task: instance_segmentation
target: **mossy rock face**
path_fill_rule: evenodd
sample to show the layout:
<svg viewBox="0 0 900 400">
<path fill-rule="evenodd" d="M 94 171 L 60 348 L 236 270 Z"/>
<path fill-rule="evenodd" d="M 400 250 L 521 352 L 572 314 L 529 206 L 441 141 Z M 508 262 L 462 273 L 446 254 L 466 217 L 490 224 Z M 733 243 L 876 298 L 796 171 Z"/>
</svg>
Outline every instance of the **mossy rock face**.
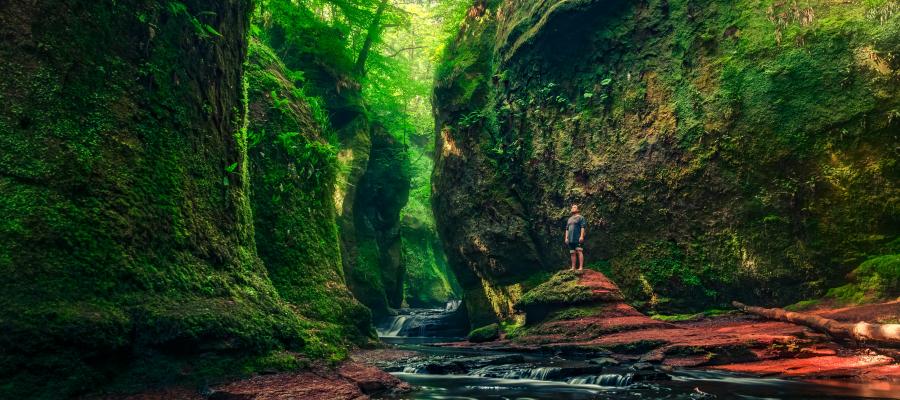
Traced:
<svg viewBox="0 0 900 400">
<path fill-rule="evenodd" d="M 569 204 L 579 203 L 587 220 L 586 259 L 605 259 L 604 272 L 620 286 L 626 298 L 658 312 L 681 313 L 725 306 L 733 299 L 760 305 L 782 305 L 819 295 L 844 282 L 844 276 L 868 257 L 896 253 L 900 172 L 893 149 L 900 131 L 900 82 L 895 55 L 900 47 L 900 17 L 891 1 L 797 4 L 786 2 L 721 1 L 571 2 L 556 0 L 535 4 L 498 0 L 485 3 L 485 10 L 473 9 L 438 69 L 434 100 L 437 126 L 434 211 L 449 260 L 465 292 L 515 284 L 567 262 L 568 255 L 561 238 Z"/>
<path fill-rule="evenodd" d="M 346 340 L 359 342 L 371 337 L 371 314 L 349 291 L 344 279 L 333 196 L 337 171 L 336 143 L 330 143 L 322 127 L 323 122 L 316 119 L 302 87 L 297 87 L 289 77 L 293 76 L 271 49 L 254 38 L 250 45 L 246 74 L 248 90 L 248 151 L 252 192 L 251 196 L 258 252 L 279 294 L 308 318 L 326 323 L 317 342 L 338 347 Z"/>
<path fill-rule="evenodd" d="M 359 182 L 354 202 L 355 238 L 359 253 L 352 270 L 348 275 L 351 287 L 361 301 L 371 307 L 378 317 L 386 316 L 388 308 L 400 308 L 403 302 L 403 281 L 405 274 L 402 253 L 400 228 L 400 211 L 408 200 L 410 179 L 407 146 L 378 123 L 373 123 L 371 133 L 371 150 L 366 170 Z"/>
<path fill-rule="evenodd" d="M 403 269 L 401 243 L 399 231 L 399 211 L 406 202 L 409 189 L 409 170 L 405 144 L 393 137 L 367 109 L 358 75 L 351 72 L 354 60 L 343 59 L 338 53 L 329 53 L 325 59 L 322 52 L 312 51 L 313 46 L 296 46 L 296 40 L 321 44 L 321 31 L 291 25 L 292 33 L 276 22 L 267 21 L 260 33 L 264 42 L 273 49 L 288 69 L 303 72 L 305 94 L 323 99 L 322 105 L 337 140 L 337 164 L 334 194 L 338 230 L 341 247 L 340 257 L 347 283 L 356 298 L 371 310 L 375 317 L 380 318 L 389 314 L 390 308 L 399 308 L 403 300 Z"/>
<path fill-rule="evenodd" d="M 494 323 L 473 330 L 469 333 L 468 337 L 468 341 L 474 343 L 480 343 L 492 341 L 499 339 L 500 329 L 499 324 Z"/>
<path fill-rule="evenodd" d="M 308 347 L 303 332 L 311 326 L 280 299 L 256 253 L 250 208 L 243 122 L 242 83 L 250 0 L 158 2 L 12 1 L 0 6 L 0 71 L 6 78 L 0 81 L 0 144 L 5 149 L 0 157 L 0 211 L 5 216 L 0 225 L 0 292 L 0 398 L 69 398 L 109 383 L 153 385 L 194 378 L 203 379 L 244 371 L 239 362 L 283 350 L 302 351 Z M 144 375 L 141 365 L 167 365 Z M 234 369 L 210 368 L 228 359 Z"/>
<path fill-rule="evenodd" d="M 405 302 L 411 307 L 421 307 L 425 308 L 442 307 L 449 301 L 461 297 L 455 277 L 449 270 L 441 243 L 435 231 L 409 217 L 401 221 L 401 234 L 403 243 L 405 274 L 404 280 Z"/>
</svg>

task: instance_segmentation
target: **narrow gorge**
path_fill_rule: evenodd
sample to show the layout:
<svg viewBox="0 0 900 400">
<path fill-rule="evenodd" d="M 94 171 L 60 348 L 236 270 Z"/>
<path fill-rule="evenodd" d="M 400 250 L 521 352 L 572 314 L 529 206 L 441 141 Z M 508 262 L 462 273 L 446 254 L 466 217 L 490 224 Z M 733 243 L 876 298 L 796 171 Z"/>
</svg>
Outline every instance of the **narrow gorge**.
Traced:
<svg viewBox="0 0 900 400">
<path fill-rule="evenodd" d="M 896 398 L 900 390 L 900 165 L 900 3 L 896 0 L 833 1 L 829 0 L 221 0 L 11 0 L 0 3 L 0 75 L 0 274 L 0 399 L 527 399 Z M 584 270 L 570 271 L 567 224 L 573 204 L 584 218 Z"/>
</svg>

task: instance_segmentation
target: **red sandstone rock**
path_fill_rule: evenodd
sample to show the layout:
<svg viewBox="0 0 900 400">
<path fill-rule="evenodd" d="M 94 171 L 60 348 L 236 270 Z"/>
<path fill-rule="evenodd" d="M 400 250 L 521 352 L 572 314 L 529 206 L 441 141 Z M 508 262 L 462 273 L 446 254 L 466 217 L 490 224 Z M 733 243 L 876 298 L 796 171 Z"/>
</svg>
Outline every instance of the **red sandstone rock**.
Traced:
<svg viewBox="0 0 900 400">
<path fill-rule="evenodd" d="M 410 390 L 409 385 L 390 375 L 374 367 L 354 362 L 346 362 L 336 369 L 320 367 L 305 371 L 257 376 L 215 387 L 212 394 L 206 398 L 195 390 L 183 388 L 173 388 L 156 391 L 150 391 L 130 396 L 109 396 L 95 398 L 107 400 L 284 400 L 292 399 L 317 400 L 361 400 L 370 399 L 369 395 L 389 391 L 405 392 Z"/>
</svg>

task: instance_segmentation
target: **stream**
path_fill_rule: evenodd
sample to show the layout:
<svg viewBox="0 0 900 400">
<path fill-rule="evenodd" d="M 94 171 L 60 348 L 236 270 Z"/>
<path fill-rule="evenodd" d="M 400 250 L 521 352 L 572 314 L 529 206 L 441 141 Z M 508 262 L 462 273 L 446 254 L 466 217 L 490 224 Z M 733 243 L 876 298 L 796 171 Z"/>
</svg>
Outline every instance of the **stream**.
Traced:
<svg viewBox="0 0 900 400">
<path fill-rule="evenodd" d="M 380 324 L 378 330 L 382 341 L 398 349 L 415 352 L 417 356 L 398 361 L 384 361 L 379 367 L 416 387 L 412 393 L 380 399 L 415 400 L 465 400 L 474 399 L 499 400 L 669 399 L 845 399 L 900 398 L 900 386 L 886 382 L 862 384 L 844 381 L 805 381 L 763 377 L 717 371 L 690 369 L 666 369 L 647 363 L 621 363 L 603 353 L 571 355 L 501 352 L 492 352 L 460 348 L 435 347 L 432 343 L 462 340 L 460 329 L 454 326 L 456 309 L 449 306 L 445 309 L 408 309 Z M 454 335 L 435 336 L 431 333 L 450 332 Z"/>
</svg>

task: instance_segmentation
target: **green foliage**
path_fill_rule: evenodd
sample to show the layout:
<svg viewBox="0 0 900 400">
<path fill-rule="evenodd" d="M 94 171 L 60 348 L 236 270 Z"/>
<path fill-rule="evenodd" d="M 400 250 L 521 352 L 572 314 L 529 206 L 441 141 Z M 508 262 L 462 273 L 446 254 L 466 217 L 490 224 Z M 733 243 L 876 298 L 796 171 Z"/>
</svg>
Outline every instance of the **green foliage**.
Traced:
<svg viewBox="0 0 900 400">
<path fill-rule="evenodd" d="M 724 305 L 730 298 L 720 298 L 719 288 L 729 284 L 729 276 L 722 274 L 721 267 L 711 263 L 707 254 L 703 252 L 701 242 L 697 242 L 685 248 L 674 243 L 661 241 L 653 243 L 641 243 L 626 256 L 616 259 L 614 263 L 600 269 L 621 285 L 626 296 L 637 305 L 651 309 L 672 311 L 685 308 L 696 307 L 700 304 Z"/>
<path fill-rule="evenodd" d="M 198 17 L 214 18 L 217 13 L 210 11 L 204 11 L 199 13 L 195 16 L 190 13 L 187 6 L 183 3 L 179 1 L 169 1 L 168 6 L 169 12 L 174 16 L 186 18 L 194 29 L 194 33 L 198 36 L 204 39 L 208 39 L 214 36 L 220 38 L 224 36 L 218 32 L 212 25 L 202 22 Z"/>
<path fill-rule="evenodd" d="M 277 49 L 290 48 L 289 58 L 307 55 L 317 58 L 336 70 L 338 75 L 355 76 L 354 65 L 370 28 L 375 20 L 380 0 L 347 1 L 343 0 L 318 0 L 299 2 L 288 0 L 265 0 L 260 2 L 255 20 L 260 26 L 254 31 L 264 36 L 264 40 Z M 408 21 L 404 12 L 390 2 L 378 25 L 405 25 Z M 378 28 L 374 40 L 376 47 L 383 39 L 380 33 L 383 28 Z M 314 36 L 316 41 L 308 41 Z"/>
</svg>

